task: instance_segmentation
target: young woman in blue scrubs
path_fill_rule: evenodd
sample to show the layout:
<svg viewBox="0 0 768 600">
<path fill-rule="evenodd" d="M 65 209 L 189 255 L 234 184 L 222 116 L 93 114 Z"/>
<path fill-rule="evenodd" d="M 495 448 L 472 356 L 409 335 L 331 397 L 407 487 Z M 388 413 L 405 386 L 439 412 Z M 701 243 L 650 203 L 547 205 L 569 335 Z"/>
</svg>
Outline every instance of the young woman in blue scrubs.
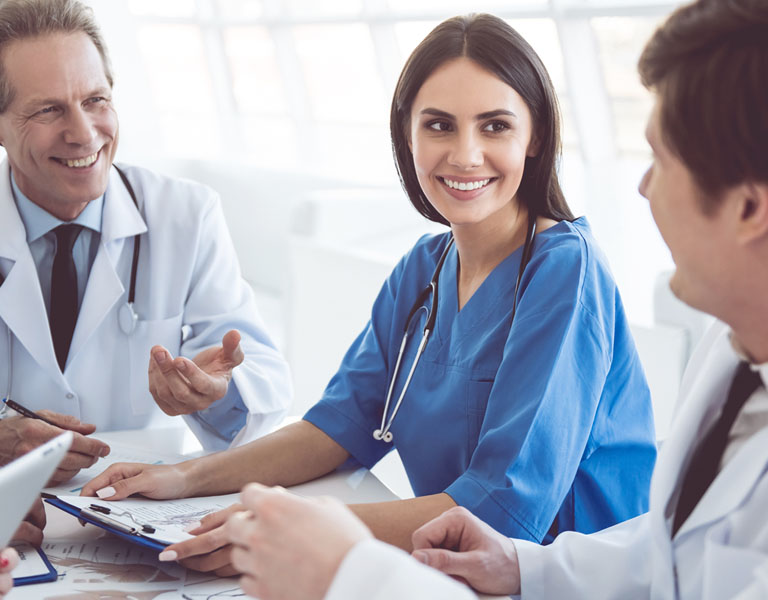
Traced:
<svg viewBox="0 0 768 600">
<path fill-rule="evenodd" d="M 115 465 L 83 489 L 112 500 L 136 493 L 162 498 L 234 492 L 250 481 L 287 486 L 321 476 L 351 460 L 369 467 L 397 447 L 417 498 L 351 507 L 380 538 L 409 549 L 413 530 L 454 505 L 463 505 L 506 535 L 547 543 L 562 530 L 595 531 L 647 511 L 649 480 L 656 456 L 650 397 L 616 286 L 585 219 L 574 219 L 562 195 L 555 170 L 560 147 L 558 108 L 552 84 L 537 54 L 505 21 L 488 15 L 452 18 L 438 26 L 414 51 L 401 74 L 391 109 L 391 133 L 398 170 L 411 203 L 427 218 L 450 225 L 450 233 L 422 237 L 393 270 L 373 306 L 370 322 L 353 344 L 319 402 L 298 422 L 243 447 L 169 467 Z M 183 563 L 193 568 L 228 572 L 229 552 L 219 527 L 229 513 L 223 511 L 205 520 L 196 539 L 170 547 L 164 558 L 179 559 L 207 552 Z M 436 293 L 420 294 L 433 278 L 442 256 L 436 287 L 438 299 L 432 330 L 400 403 Z M 386 412 L 382 415 L 407 323 L 409 333 Z M 529 236 L 530 261 L 520 263 Z"/>
</svg>

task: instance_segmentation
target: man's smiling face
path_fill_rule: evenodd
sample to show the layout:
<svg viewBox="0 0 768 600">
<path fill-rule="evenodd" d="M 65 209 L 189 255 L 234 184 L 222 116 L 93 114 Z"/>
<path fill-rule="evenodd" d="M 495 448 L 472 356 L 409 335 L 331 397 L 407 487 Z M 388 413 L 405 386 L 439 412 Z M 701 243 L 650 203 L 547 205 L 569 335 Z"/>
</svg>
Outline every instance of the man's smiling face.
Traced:
<svg viewBox="0 0 768 600">
<path fill-rule="evenodd" d="M 6 111 L 0 115 L 0 142 L 5 147 L 16 182 L 23 193 L 31 200 L 52 214 L 65 221 L 73 220 L 90 201 L 99 197 L 105 192 L 118 140 L 118 118 L 111 101 L 111 90 L 100 54 L 86 33 L 55 33 L 12 42 L 6 47 L 1 57 L 6 78 L 12 91 L 12 99 Z"/>
</svg>

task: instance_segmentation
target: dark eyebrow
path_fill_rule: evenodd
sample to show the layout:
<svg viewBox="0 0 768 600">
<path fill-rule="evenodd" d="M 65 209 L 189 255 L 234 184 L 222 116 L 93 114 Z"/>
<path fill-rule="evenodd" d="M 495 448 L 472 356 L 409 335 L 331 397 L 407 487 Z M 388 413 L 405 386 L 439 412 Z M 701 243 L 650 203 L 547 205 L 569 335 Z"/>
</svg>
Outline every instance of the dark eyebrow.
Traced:
<svg viewBox="0 0 768 600">
<path fill-rule="evenodd" d="M 485 112 L 477 115 L 475 120 L 484 120 L 500 116 L 508 116 L 516 119 L 517 115 L 513 112 L 505 109 L 497 109 L 491 111 Z"/>
<path fill-rule="evenodd" d="M 517 115 L 513 112 L 505 109 L 498 109 L 477 114 L 475 120 L 480 121 L 501 116 L 508 116 L 516 119 Z M 444 111 L 434 108 L 426 108 L 421 111 L 421 114 L 427 114 L 443 118 L 454 119 L 454 115 Z"/>
<path fill-rule="evenodd" d="M 426 108 L 421 111 L 421 114 L 426 114 L 434 116 L 446 118 L 451 119 L 455 119 L 454 115 L 444 111 L 434 108 Z"/>
</svg>

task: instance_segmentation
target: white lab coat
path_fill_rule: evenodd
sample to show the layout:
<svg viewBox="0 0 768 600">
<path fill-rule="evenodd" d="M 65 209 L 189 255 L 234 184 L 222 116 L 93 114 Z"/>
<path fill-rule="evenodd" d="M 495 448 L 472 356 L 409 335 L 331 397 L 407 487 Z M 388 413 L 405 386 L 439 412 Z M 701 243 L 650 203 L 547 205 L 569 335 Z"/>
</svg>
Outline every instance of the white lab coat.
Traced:
<svg viewBox="0 0 768 600">
<path fill-rule="evenodd" d="M 0 393 L 5 394 L 8 381 L 8 330 L 12 336 L 13 366 L 13 398 L 33 410 L 45 408 L 95 424 L 99 430 L 126 429 L 180 422 L 161 413 L 149 392 L 147 372 L 152 345 L 163 344 L 173 355 L 192 357 L 204 348 L 220 344 L 224 333 L 233 327 L 241 332 L 246 360 L 234 370 L 231 386 L 236 385 L 249 413 L 233 444 L 242 443 L 266 432 L 281 420 L 292 396 L 287 364 L 272 344 L 256 311 L 252 291 L 241 277 L 238 261 L 223 216 L 217 194 L 201 184 L 164 177 L 138 167 L 122 167 L 134 189 L 141 211 L 137 211 L 117 172 L 113 168 L 104 203 L 101 239 L 85 290 L 64 373 L 57 364 L 37 272 L 26 239 L 26 233 L 11 193 L 8 160 L 0 163 L 0 273 L 6 277 L 0 289 Z M 135 303 L 139 321 L 130 337 L 118 327 L 118 310 L 127 302 L 134 234 L 142 234 Z M 207 450 L 227 448 L 235 429 L 216 434 L 205 422 L 205 410 L 201 420 L 188 415 L 183 418 Z"/>
<path fill-rule="evenodd" d="M 661 449 L 651 485 L 650 512 L 590 536 L 571 532 L 561 534 L 550 547 L 524 541 L 516 541 L 522 581 L 522 599 L 657 600 L 756 600 L 768 597 L 768 427 L 753 435 L 727 463 L 672 541 L 669 536 L 682 473 L 699 436 L 719 415 L 739 359 L 730 345 L 727 327 L 718 322 L 707 333 L 691 359 L 681 387 L 681 400 L 670 436 Z M 364 555 L 367 568 L 355 560 L 356 570 L 341 568 L 327 598 L 333 600 L 353 597 L 353 585 L 364 586 L 366 580 L 377 577 L 379 559 L 385 560 L 390 577 L 378 579 L 377 597 L 464 599 L 465 590 L 458 586 L 447 592 L 445 578 L 435 571 L 411 568 L 405 564 L 413 561 L 405 555 L 387 555 L 385 549 L 360 545 L 352 550 L 351 557 Z M 424 594 L 431 582 L 444 590 L 439 594 Z"/>
</svg>

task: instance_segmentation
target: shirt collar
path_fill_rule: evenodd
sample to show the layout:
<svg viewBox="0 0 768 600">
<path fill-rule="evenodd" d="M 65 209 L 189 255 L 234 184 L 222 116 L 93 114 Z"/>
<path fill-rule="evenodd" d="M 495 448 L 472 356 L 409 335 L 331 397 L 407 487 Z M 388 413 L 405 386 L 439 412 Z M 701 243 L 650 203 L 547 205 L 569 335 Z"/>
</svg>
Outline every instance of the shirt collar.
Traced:
<svg viewBox="0 0 768 600">
<path fill-rule="evenodd" d="M 11 182 L 14 198 L 21 218 L 27 232 L 27 243 L 32 243 L 52 230 L 65 222 L 57 218 L 25 196 L 18 186 L 11 170 Z M 104 200 L 104 193 L 100 197 L 88 203 L 83 211 L 71 222 L 83 226 L 100 233 L 102 226 L 102 216 Z"/>
<path fill-rule="evenodd" d="M 755 364 L 738 342 L 732 332 L 729 333 L 729 338 L 730 344 L 738 358 L 748 363 L 751 370 L 758 373 L 762 379 L 763 385 L 768 390 L 768 362 L 760 364 Z"/>
</svg>

